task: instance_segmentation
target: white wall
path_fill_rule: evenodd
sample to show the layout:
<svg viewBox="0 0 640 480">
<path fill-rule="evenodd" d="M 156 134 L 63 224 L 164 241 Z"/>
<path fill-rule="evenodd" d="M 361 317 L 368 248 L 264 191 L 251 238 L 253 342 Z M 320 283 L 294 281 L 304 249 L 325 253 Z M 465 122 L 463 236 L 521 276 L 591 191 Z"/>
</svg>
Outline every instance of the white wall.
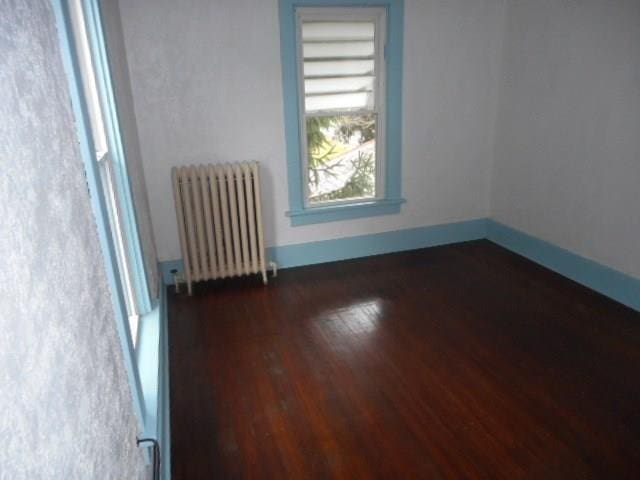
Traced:
<svg viewBox="0 0 640 480">
<path fill-rule="evenodd" d="M 594 0 L 572 1 L 546 0 L 510 0 L 508 10 L 495 165 L 493 171 L 492 216 L 499 221 L 624 272 L 640 277 L 640 2 L 636 0 Z"/>
<path fill-rule="evenodd" d="M 277 0 L 196 0 L 177 3 L 171 0 L 120 0 L 120 8 L 158 255 L 161 260 L 180 258 L 180 252 L 170 182 L 170 166 L 185 164 L 259 159 L 265 167 L 264 184 L 267 245 L 280 245 L 400 229 L 488 216 L 490 199 L 490 170 L 497 108 L 504 0 L 405 0 L 403 191 L 407 203 L 400 214 L 312 226 L 291 227 L 285 213 L 288 208 Z"/>
<path fill-rule="evenodd" d="M 13 480 L 32 479 L 137 479 L 147 477 L 144 461 L 134 442 L 138 431 L 123 361 L 83 168 L 78 149 L 70 102 L 50 2 L 43 0 L 0 0 L 0 255 L 2 262 L 0 281 L 0 478 Z"/>
<path fill-rule="evenodd" d="M 130 81 L 118 2 L 117 0 L 102 2 L 102 14 L 113 85 L 124 149 L 127 159 L 128 173 L 134 201 L 139 234 L 142 247 L 148 284 L 153 298 L 158 298 L 158 263 L 145 180 Z"/>
</svg>

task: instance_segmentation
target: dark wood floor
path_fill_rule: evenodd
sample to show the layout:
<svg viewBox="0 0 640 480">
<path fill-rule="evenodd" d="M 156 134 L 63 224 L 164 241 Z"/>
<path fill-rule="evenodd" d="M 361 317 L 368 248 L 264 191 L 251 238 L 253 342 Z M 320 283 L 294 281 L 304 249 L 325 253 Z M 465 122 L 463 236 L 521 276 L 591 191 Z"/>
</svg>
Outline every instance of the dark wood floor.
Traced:
<svg viewBox="0 0 640 480">
<path fill-rule="evenodd" d="M 172 447 L 173 479 L 249 478 L 300 479 L 321 478 L 478 478 L 531 479 L 640 478 L 640 315 L 484 240 L 411 252 L 281 271 L 279 277 L 265 289 L 257 278 L 198 286 L 195 297 L 169 296 Z"/>
</svg>

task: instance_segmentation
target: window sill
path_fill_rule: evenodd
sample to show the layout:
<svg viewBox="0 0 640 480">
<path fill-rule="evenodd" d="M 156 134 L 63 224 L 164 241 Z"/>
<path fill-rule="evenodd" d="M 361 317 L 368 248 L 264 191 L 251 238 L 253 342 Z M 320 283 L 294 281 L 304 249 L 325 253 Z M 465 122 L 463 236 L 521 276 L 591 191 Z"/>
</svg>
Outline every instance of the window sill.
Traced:
<svg viewBox="0 0 640 480">
<path fill-rule="evenodd" d="M 160 440 L 162 430 L 163 402 L 162 398 L 163 392 L 164 374 L 166 358 L 165 343 L 166 328 L 165 324 L 166 307 L 163 292 L 161 292 L 161 298 L 153 307 L 149 313 L 139 316 L 138 333 L 138 338 L 135 351 L 144 405 L 144 436 Z"/>
<path fill-rule="evenodd" d="M 290 211 L 285 214 L 290 217 L 292 226 L 297 226 L 367 217 L 371 216 L 384 215 L 398 213 L 405 199 L 383 199 L 379 200 L 370 200 L 353 203 L 312 207 Z"/>
</svg>

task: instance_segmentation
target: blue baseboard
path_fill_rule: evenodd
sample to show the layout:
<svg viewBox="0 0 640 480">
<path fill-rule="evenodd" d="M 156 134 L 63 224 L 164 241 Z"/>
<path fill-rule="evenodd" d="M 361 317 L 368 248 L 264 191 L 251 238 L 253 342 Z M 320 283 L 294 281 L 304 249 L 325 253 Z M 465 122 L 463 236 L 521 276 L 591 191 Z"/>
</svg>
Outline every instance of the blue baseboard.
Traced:
<svg viewBox="0 0 640 480">
<path fill-rule="evenodd" d="M 160 266 L 162 278 L 164 285 L 173 285 L 174 281 L 173 277 L 172 270 L 176 270 L 180 275 L 184 270 L 184 264 L 181 258 L 176 260 L 161 261 Z"/>
<path fill-rule="evenodd" d="M 171 454 L 170 413 L 170 405 L 169 350 L 168 327 L 167 295 L 165 288 L 161 288 L 162 292 L 161 297 L 162 306 L 160 319 L 161 321 L 161 353 L 160 394 L 161 396 L 159 410 L 160 419 L 159 426 L 160 430 L 159 439 L 161 447 L 161 476 L 163 480 L 170 480 L 171 476 Z"/>
<path fill-rule="evenodd" d="M 276 247 L 268 249 L 268 257 L 277 262 L 280 268 L 285 268 L 336 261 L 441 245 L 485 238 L 486 234 L 486 218 L 473 220 L 372 234 Z"/>
<path fill-rule="evenodd" d="M 506 248 L 640 312 L 640 279 L 630 276 L 489 219 L 472 220 L 403 230 L 267 248 L 268 258 L 277 262 L 280 269 L 349 259 L 486 238 Z M 162 273 L 165 284 L 169 285 L 173 283 L 172 270 L 183 271 L 183 265 L 181 260 L 161 262 Z"/>
<path fill-rule="evenodd" d="M 631 276 L 605 266 L 547 242 L 504 225 L 492 220 L 487 220 L 488 239 L 499 245 L 523 256 L 560 274 L 590 288 L 635 310 L 640 311 L 640 279 Z"/>
<path fill-rule="evenodd" d="M 278 263 L 278 268 L 287 268 L 342 260 L 415 249 L 460 242 L 481 239 L 486 237 L 486 219 L 475 219 L 466 221 L 395 231 L 298 244 L 267 248 L 267 258 Z M 174 269 L 181 273 L 184 269 L 182 259 L 160 262 L 163 280 L 167 286 L 173 284 L 173 277 L 170 271 Z"/>
<path fill-rule="evenodd" d="M 140 436 L 144 438 L 154 438 L 159 442 L 160 447 L 162 479 L 170 479 L 170 427 L 169 404 L 168 328 L 168 319 L 166 287 L 160 284 L 159 293 L 159 299 L 154 303 L 151 311 L 140 317 L 138 327 L 138 339 L 135 352 L 144 406 L 144 428 Z M 151 461 L 150 448 L 145 451 L 147 461 Z"/>
</svg>

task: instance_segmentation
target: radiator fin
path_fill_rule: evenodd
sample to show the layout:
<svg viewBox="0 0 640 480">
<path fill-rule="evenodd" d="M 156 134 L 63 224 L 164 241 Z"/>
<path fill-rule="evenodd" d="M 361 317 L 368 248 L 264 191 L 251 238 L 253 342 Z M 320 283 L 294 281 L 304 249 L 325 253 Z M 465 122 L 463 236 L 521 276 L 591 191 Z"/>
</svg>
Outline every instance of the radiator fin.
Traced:
<svg viewBox="0 0 640 480">
<path fill-rule="evenodd" d="M 176 167 L 172 168 L 172 179 L 180 241 L 185 269 L 185 279 L 191 294 L 193 282 L 244 275 L 261 273 L 266 284 L 266 265 L 262 224 L 262 211 L 260 197 L 259 166 L 257 162 L 231 164 Z"/>
</svg>

